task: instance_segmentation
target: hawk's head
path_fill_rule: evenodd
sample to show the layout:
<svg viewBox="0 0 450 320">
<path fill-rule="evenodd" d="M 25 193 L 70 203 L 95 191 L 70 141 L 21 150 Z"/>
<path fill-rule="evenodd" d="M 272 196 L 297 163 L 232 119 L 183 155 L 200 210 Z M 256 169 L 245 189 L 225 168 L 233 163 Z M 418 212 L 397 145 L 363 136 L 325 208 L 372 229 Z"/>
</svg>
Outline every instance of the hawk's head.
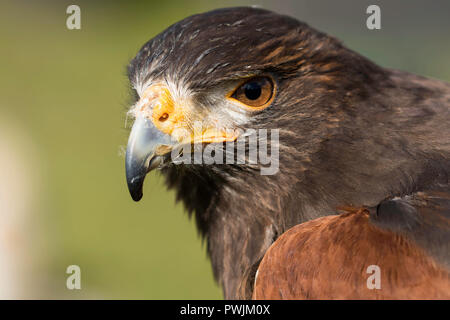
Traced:
<svg viewBox="0 0 450 320">
<path fill-rule="evenodd" d="M 170 152 L 177 146 L 200 142 L 204 145 L 211 143 L 220 143 L 234 141 L 248 128 L 280 129 L 280 153 L 296 159 L 298 164 L 309 161 L 309 156 L 337 125 L 343 116 L 343 110 L 336 110 L 341 98 L 337 98 L 343 88 L 351 86 L 352 80 L 362 77 L 356 68 L 354 74 L 349 73 L 348 64 L 357 65 L 360 57 L 350 57 L 349 52 L 342 56 L 343 47 L 336 40 L 312 29 L 295 19 L 264 10 L 252 8 L 228 8 L 192 16 L 173 25 L 145 44 L 129 65 L 129 78 L 139 98 L 130 112 L 136 119 L 130 138 L 126 158 L 127 177 L 129 189 L 134 200 L 141 199 L 143 181 L 147 172 L 154 168 L 167 166 L 171 161 Z"/>
</svg>

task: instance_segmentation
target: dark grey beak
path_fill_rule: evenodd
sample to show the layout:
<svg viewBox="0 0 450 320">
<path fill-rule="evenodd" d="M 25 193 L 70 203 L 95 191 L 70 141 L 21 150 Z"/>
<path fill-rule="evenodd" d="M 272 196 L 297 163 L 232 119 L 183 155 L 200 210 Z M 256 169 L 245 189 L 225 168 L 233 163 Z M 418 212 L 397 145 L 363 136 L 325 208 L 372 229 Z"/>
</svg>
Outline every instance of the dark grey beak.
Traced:
<svg viewBox="0 0 450 320">
<path fill-rule="evenodd" d="M 175 143 L 169 135 L 165 134 L 157 129 L 150 120 L 140 115 L 137 118 L 132 128 L 128 142 L 126 154 L 126 177 L 129 191 L 134 201 L 138 201 L 142 198 L 143 194 L 142 190 L 145 177 L 148 172 L 157 167 L 162 163 L 164 156 L 159 150 L 164 150 L 165 154 L 169 152 Z"/>
</svg>

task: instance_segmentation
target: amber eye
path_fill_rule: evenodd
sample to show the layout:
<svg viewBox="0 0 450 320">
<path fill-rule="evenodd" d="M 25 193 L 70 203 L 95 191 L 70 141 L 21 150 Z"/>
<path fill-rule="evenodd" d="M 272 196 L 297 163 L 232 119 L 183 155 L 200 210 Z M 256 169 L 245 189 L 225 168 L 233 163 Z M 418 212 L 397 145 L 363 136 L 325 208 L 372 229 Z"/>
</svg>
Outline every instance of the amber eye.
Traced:
<svg viewBox="0 0 450 320">
<path fill-rule="evenodd" d="M 271 101 L 274 94 L 274 85 L 272 79 L 268 77 L 256 77 L 249 80 L 243 84 L 238 87 L 231 96 L 231 98 L 235 99 L 244 104 L 250 107 L 254 108 L 258 108 L 265 107 Z"/>
</svg>

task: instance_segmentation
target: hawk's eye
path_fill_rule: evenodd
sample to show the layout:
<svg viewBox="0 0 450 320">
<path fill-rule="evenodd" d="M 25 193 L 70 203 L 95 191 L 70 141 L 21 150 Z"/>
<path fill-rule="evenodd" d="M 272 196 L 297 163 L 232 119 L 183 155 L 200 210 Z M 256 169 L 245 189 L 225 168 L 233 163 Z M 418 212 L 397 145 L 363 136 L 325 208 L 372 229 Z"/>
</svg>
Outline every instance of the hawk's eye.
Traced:
<svg viewBox="0 0 450 320">
<path fill-rule="evenodd" d="M 267 106 L 272 99 L 274 95 L 274 85 L 272 79 L 268 77 L 255 77 L 242 84 L 235 90 L 231 96 L 231 98 L 235 99 L 249 107 L 261 109 L 263 107 Z"/>
</svg>

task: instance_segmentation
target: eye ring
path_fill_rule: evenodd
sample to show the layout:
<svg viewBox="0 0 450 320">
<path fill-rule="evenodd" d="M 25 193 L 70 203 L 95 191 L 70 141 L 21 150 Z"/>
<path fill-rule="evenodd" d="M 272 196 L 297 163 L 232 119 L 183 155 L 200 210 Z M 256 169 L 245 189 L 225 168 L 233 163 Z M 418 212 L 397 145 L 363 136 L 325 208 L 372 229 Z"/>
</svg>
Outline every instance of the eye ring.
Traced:
<svg viewBox="0 0 450 320">
<path fill-rule="evenodd" d="M 269 106 L 272 102 L 275 96 L 276 90 L 275 83 L 271 77 L 267 76 L 257 76 L 247 79 L 231 92 L 228 96 L 228 98 L 238 102 L 242 105 L 249 109 L 254 110 L 260 110 L 264 109 Z"/>
</svg>

